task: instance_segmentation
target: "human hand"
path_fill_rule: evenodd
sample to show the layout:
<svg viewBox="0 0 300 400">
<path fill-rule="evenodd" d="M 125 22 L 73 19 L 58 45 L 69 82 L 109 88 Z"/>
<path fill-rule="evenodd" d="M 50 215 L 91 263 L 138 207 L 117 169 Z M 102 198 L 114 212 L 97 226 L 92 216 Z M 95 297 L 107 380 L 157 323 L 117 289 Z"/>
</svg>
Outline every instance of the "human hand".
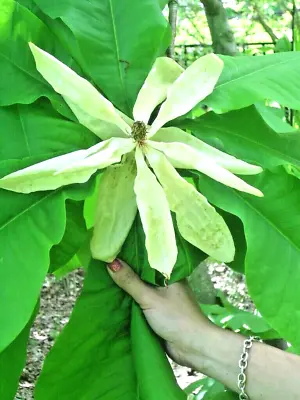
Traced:
<svg viewBox="0 0 300 400">
<path fill-rule="evenodd" d="M 166 341 L 166 349 L 171 358 L 179 364 L 191 367 L 221 382 L 227 387 L 234 391 L 238 391 L 237 382 L 237 377 L 240 372 L 239 363 L 245 337 L 236 333 L 219 328 L 210 322 L 202 313 L 194 298 L 192 293 L 186 282 L 179 282 L 164 288 L 156 288 L 143 282 L 128 265 L 121 261 L 116 260 L 109 265 L 108 270 L 113 280 L 123 289 L 134 298 L 141 307 L 149 324 L 156 333 Z M 248 375 L 247 386 L 249 395 L 251 399 L 275 400 L 285 398 L 299 400 L 300 385 L 299 374 L 300 360 L 299 356 L 287 353 L 261 343 L 254 343 L 252 347 L 247 370 Z"/>
<path fill-rule="evenodd" d="M 199 343 L 201 339 L 211 328 L 212 324 L 202 313 L 199 306 L 195 300 L 191 290 L 186 282 L 182 281 L 163 288 L 156 288 L 143 282 L 127 264 L 120 260 L 116 260 L 110 264 L 108 270 L 113 280 L 124 290 L 134 298 L 134 299 L 141 307 L 149 324 L 155 333 L 166 341 L 166 349 L 170 357 L 179 364 L 188 366 L 192 366 L 191 360 L 194 358 L 195 352 L 199 353 Z"/>
</svg>

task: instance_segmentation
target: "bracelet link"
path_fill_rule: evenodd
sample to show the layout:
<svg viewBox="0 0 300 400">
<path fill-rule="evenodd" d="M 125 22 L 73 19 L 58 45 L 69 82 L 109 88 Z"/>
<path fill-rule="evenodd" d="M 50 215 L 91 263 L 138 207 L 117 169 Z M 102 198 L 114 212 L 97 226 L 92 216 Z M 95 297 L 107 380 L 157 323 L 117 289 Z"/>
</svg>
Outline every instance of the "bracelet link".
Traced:
<svg viewBox="0 0 300 400">
<path fill-rule="evenodd" d="M 238 376 L 238 387 L 240 391 L 239 398 L 239 400 L 250 400 L 249 397 L 246 392 L 246 385 L 247 377 L 245 373 L 246 370 L 248 366 L 249 352 L 249 351 L 252 347 L 254 341 L 260 341 L 260 338 L 252 336 L 251 336 L 244 341 L 243 350 L 239 363 L 240 372 Z"/>
</svg>

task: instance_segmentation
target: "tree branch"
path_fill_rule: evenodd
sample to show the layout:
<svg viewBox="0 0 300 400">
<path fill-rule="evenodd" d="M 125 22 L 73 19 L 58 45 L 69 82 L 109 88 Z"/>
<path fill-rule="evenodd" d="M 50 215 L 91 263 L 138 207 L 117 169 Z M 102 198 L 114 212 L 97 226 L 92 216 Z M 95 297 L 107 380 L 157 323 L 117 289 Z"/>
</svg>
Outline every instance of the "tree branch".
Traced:
<svg viewBox="0 0 300 400">
<path fill-rule="evenodd" d="M 201 0 L 205 10 L 206 16 L 210 31 L 212 39 L 213 44 L 214 52 L 218 54 L 230 55 L 232 56 L 236 55 L 238 51 L 234 36 L 229 24 L 227 14 L 225 9 L 221 0 Z"/>
<path fill-rule="evenodd" d="M 170 0 L 168 4 L 169 10 L 169 21 L 172 31 L 172 38 L 170 46 L 167 51 L 167 56 L 174 59 L 175 55 L 175 44 L 177 25 L 178 3 L 178 0 Z"/>
<path fill-rule="evenodd" d="M 255 18 L 262 26 L 266 32 L 270 37 L 273 43 L 276 44 L 277 40 L 278 42 L 278 38 L 275 34 L 272 29 L 267 23 L 265 20 L 263 15 L 257 3 L 253 3 L 253 8 L 256 14 L 256 18 Z"/>
</svg>

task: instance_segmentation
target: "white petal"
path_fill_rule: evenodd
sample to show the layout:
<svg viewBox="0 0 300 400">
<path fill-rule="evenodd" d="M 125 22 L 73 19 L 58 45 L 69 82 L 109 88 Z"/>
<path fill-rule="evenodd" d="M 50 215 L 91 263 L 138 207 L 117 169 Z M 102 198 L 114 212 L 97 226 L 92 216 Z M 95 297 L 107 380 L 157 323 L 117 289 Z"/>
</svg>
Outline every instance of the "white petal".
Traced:
<svg viewBox="0 0 300 400">
<path fill-rule="evenodd" d="M 72 172 L 74 173 L 83 169 L 95 168 L 96 169 L 102 169 L 110 165 L 115 163 L 120 162 L 122 155 L 130 152 L 137 146 L 132 139 L 116 138 L 111 138 L 96 145 L 94 151 L 90 151 L 86 157 L 79 160 L 64 167 L 57 172 L 58 175 L 63 174 L 67 172 Z"/>
<path fill-rule="evenodd" d="M 137 198 L 137 203 L 143 226 L 146 237 L 146 245 L 150 266 L 159 271 L 168 279 L 176 262 L 177 256 L 177 249 L 175 235 L 169 206 L 163 190 L 153 174 L 148 167 L 144 159 L 144 156 L 140 148 L 136 148 L 136 160 L 138 172 L 134 187 Z"/>
<path fill-rule="evenodd" d="M 91 251 L 94 258 L 107 262 L 111 262 L 117 257 L 134 221 L 137 212 L 136 197 L 134 191 L 134 183 L 136 175 L 136 166 L 134 156 L 131 152 L 122 164 L 111 166 L 106 169 L 101 178 L 100 185 L 99 198 L 97 206 L 95 222 L 91 244 Z"/>
<path fill-rule="evenodd" d="M 209 54 L 200 58 L 191 65 L 185 71 L 174 83 L 169 89 L 167 99 L 163 104 L 157 117 L 153 124 L 148 136 L 149 137 L 153 136 L 165 123 L 187 113 L 195 106 L 212 92 L 219 78 L 223 68 L 224 63 L 220 58 L 213 54 Z"/>
<path fill-rule="evenodd" d="M 244 175 L 254 175 L 259 173 L 263 171 L 261 167 L 250 164 L 225 153 L 212 146 L 211 146 L 190 134 L 185 132 L 179 128 L 173 127 L 160 129 L 151 139 L 152 140 L 160 142 L 180 142 L 190 146 L 205 156 L 211 158 L 215 162 L 232 173 Z"/>
<path fill-rule="evenodd" d="M 150 164 L 163 187 L 169 203 L 170 209 L 176 213 L 178 228 L 183 238 L 217 260 L 223 262 L 230 262 L 234 259 L 235 250 L 234 243 L 230 232 L 224 220 L 208 202 L 206 198 L 202 195 L 190 184 L 181 177 L 162 153 L 149 147 L 146 154 Z"/>
<path fill-rule="evenodd" d="M 170 58 L 166 57 L 158 57 L 156 60 L 138 95 L 133 111 L 135 121 L 142 121 L 147 124 L 154 108 L 166 99 L 167 95 L 168 89 L 181 74 L 184 70 L 180 65 Z"/>
<path fill-rule="evenodd" d="M 37 191 L 53 190 L 63 186 L 75 183 L 82 183 L 87 181 L 96 170 L 96 168 L 81 171 L 75 175 L 71 172 L 57 176 L 55 174 L 59 169 L 69 165 L 71 163 L 81 161 L 87 154 L 87 150 L 80 150 L 71 153 L 53 158 L 15 172 L 6 176 L 0 180 L 0 188 L 21 193 L 29 193 Z"/>
<path fill-rule="evenodd" d="M 113 123 L 105 121 L 93 116 L 82 109 L 82 107 L 77 105 L 70 100 L 66 100 L 69 106 L 80 123 L 87 128 L 96 135 L 103 140 L 106 140 L 110 138 L 115 137 L 128 138 L 128 134 L 126 134 L 124 132 L 119 126 Z M 130 132 L 129 126 L 128 128 L 128 133 Z"/>
<path fill-rule="evenodd" d="M 116 111 L 113 105 L 92 86 L 89 82 L 78 75 L 72 70 L 64 64 L 48 53 L 42 50 L 30 42 L 30 47 L 35 59 L 36 65 L 38 70 L 54 89 L 57 93 L 61 94 L 76 116 L 81 124 L 85 126 L 101 137 L 101 131 L 96 129 L 96 131 L 93 130 L 96 125 L 97 120 L 106 122 L 117 125 L 123 131 L 125 136 L 130 133 L 130 129 L 126 123 Z"/>
<path fill-rule="evenodd" d="M 179 143 L 167 143 L 148 141 L 148 144 L 157 149 L 164 152 L 175 168 L 192 169 L 198 170 L 213 179 L 235 189 L 255 195 L 259 197 L 263 196 L 261 191 L 251 186 L 224 168 L 217 164 L 210 158 L 204 156 L 196 150 L 185 144 Z"/>
</svg>

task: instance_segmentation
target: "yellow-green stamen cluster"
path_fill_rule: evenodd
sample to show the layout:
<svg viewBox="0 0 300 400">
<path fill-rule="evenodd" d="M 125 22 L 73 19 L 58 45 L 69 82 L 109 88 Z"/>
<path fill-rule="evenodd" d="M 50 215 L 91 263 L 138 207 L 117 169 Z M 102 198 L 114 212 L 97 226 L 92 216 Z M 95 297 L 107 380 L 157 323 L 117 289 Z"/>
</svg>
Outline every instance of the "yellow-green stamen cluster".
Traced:
<svg viewBox="0 0 300 400">
<path fill-rule="evenodd" d="M 131 135 L 135 142 L 139 143 L 138 144 L 142 145 L 147 138 L 147 128 L 145 123 L 141 121 L 136 121 L 132 126 L 132 128 Z"/>
</svg>

